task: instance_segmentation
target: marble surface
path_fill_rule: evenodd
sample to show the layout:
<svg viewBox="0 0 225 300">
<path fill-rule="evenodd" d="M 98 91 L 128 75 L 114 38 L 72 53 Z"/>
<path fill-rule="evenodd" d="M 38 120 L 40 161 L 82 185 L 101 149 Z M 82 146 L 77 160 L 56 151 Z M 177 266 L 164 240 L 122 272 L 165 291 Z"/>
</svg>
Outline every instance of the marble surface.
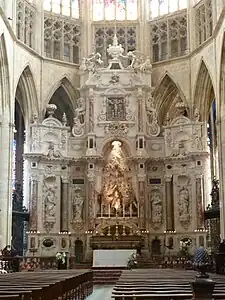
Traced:
<svg viewBox="0 0 225 300">
<path fill-rule="evenodd" d="M 99 286 L 94 286 L 93 293 L 85 300 L 108 300 L 112 299 L 111 296 L 113 288 L 113 286 L 108 286 L 103 285 Z"/>
</svg>

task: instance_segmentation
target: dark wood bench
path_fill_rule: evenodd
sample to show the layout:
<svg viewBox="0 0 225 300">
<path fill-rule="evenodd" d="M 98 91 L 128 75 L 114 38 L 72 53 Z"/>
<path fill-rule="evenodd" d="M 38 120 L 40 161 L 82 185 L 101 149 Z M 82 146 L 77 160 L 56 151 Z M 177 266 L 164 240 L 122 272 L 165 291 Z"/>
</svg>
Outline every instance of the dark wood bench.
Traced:
<svg viewBox="0 0 225 300">
<path fill-rule="evenodd" d="M 191 299 L 193 296 L 192 290 L 190 282 L 194 280 L 195 276 L 195 272 L 192 271 L 190 272 L 167 270 L 167 272 L 158 269 L 155 273 L 154 270 L 141 270 L 123 271 L 113 290 L 112 297 L 117 300 L 124 300 L 128 299 L 132 300 L 145 299 L 170 299 Z M 225 299 L 225 277 L 215 277 L 213 278 L 216 282 L 213 295 L 213 299 Z"/>
<path fill-rule="evenodd" d="M 5 274 L 0 277 L 0 295 L 5 296 L 11 296 L 16 295 L 18 299 L 31 300 L 29 299 L 38 300 L 42 299 L 45 300 L 57 299 L 60 297 L 64 297 L 64 299 L 84 299 L 92 292 L 93 286 L 93 280 L 91 271 L 82 271 L 74 272 L 74 270 L 69 271 L 65 271 L 35 272 L 17 273 Z"/>
</svg>

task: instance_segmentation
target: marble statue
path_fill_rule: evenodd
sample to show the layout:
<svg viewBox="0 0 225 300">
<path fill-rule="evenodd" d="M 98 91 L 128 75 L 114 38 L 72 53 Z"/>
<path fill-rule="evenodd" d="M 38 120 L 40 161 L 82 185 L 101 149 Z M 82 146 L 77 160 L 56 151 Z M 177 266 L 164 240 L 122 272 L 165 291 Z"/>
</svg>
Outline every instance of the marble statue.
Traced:
<svg viewBox="0 0 225 300">
<path fill-rule="evenodd" d="M 85 102 L 84 98 L 79 98 L 77 101 L 78 106 L 75 110 L 75 117 L 73 118 L 73 122 L 74 124 L 72 130 L 72 132 L 73 136 L 79 136 L 83 135 L 84 131 L 85 117 L 85 110 L 86 110 L 85 106 Z"/>
<path fill-rule="evenodd" d="M 151 221 L 153 225 L 158 226 L 156 225 L 161 225 L 162 221 L 162 209 L 163 209 L 162 205 L 162 201 L 160 196 L 160 192 L 155 190 L 154 189 L 151 193 L 151 199 L 150 197 L 151 205 Z"/>
<path fill-rule="evenodd" d="M 54 189 L 51 186 L 49 189 L 48 187 L 47 193 L 45 199 L 45 214 L 46 218 L 51 217 L 55 217 L 56 215 L 56 197 Z"/>
<path fill-rule="evenodd" d="M 95 73 L 96 69 L 102 66 L 103 64 L 103 62 L 101 58 L 101 54 L 99 53 L 92 53 L 86 58 L 82 58 L 82 62 L 80 68 L 81 71 L 90 71 L 94 73 Z"/>
<path fill-rule="evenodd" d="M 83 216 L 82 217 L 83 207 L 84 199 L 82 195 L 81 194 L 81 188 L 77 187 L 74 189 L 73 202 L 73 219 L 77 222 L 82 222 Z"/>
<path fill-rule="evenodd" d="M 179 198 L 178 202 L 179 206 L 179 218 L 181 223 L 188 223 L 190 219 L 190 205 L 189 192 L 187 188 L 183 187 L 179 192 Z"/>
</svg>

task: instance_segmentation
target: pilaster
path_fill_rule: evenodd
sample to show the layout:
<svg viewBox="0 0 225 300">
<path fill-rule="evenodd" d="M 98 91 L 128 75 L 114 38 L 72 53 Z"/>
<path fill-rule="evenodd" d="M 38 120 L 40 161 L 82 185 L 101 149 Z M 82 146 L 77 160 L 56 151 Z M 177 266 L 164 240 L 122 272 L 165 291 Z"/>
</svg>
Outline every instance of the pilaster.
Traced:
<svg viewBox="0 0 225 300">
<path fill-rule="evenodd" d="M 0 201 L 0 249 L 3 249 L 6 245 L 11 244 L 12 217 L 12 165 L 13 167 L 12 160 L 12 145 L 13 139 L 14 125 L 8 122 L 8 117 L 2 119 L 2 121 L 0 124 L 0 159 L 1 163 L 0 174 L 0 196 L 1 194 Z"/>
</svg>

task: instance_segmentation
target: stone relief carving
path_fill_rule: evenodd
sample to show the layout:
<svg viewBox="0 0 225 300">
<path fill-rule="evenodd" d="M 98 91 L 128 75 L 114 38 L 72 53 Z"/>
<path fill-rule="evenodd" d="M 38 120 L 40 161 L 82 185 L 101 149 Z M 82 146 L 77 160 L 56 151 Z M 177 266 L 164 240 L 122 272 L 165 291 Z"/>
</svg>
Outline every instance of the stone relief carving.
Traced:
<svg viewBox="0 0 225 300">
<path fill-rule="evenodd" d="M 44 222 L 44 226 L 48 233 L 52 229 L 56 221 L 56 207 L 57 199 L 56 190 L 57 192 L 56 177 L 53 175 L 48 175 L 48 176 L 44 178 L 43 185 L 43 192 L 42 190 L 43 198 L 43 202 Z"/>
<path fill-rule="evenodd" d="M 181 224 L 185 229 L 188 228 L 190 221 L 190 200 L 189 191 L 187 187 L 183 186 L 184 187 L 180 188 L 178 198 L 178 206 L 179 216 L 179 220 Z"/>
<path fill-rule="evenodd" d="M 112 134 L 116 136 L 120 136 L 127 135 L 129 130 L 129 127 L 133 127 L 129 124 L 128 126 L 128 124 L 116 122 L 117 123 L 112 123 L 105 126 L 105 133 L 108 134 Z"/>
<path fill-rule="evenodd" d="M 80 98 L 77 100 L 78 106 L 75 111 L 75 117 L 73 120 L 74 124 L 72 130 L 72 134 L 74 137 L 77 136 L 81 136 L 84 134 L 85 118 L 85 113 L 86 109 L 85 106 L 85 102 L 84 98 Z"/>
<path fill-rule="evenodd" d="M 146 103 L 146 107 L 147 121 L 147 131 L 148 135 L 153 136 L 158 136 L 160 132 L 160 127 L 158 124 L 157 113 L 155 107 L 154 101 L 152 96 L 151 96 L 147 99 Z"/>
<path fill-rule="evenodd" d="M 81 187 L 77 186 L 73 188 L 73 197 L 72 201 L 73 207 L 72 211 L 73 213 L 73 221 L 76 222 L 81 223 L 83 220 L 83 210 L 84 198 L 82 194 L 82 190 Z"/>
<path fill-rule="evenodd" d="M 127 95 L 123 94 L 120 89 L 112 89 L 111 91 L 110 89 L 110 94 L 106 94 L 105 99 L 104 97 L 102 108 L 98 118 L 99 121 L 111 121 L 115 122 L 120 121 L 133 121 L 134 118 L 132 112 L 130 105 L 129 99 L 128 99 Z"/>
<path fill-rule="evenodd" d="M 60 158 L 62 157 L 61 153 L 57 150 L 55 150 L 55 146 L 53 142 L 49 142 L 49 146 L 47 154 L 47 157 L 50 159 L 56 158 Z"/>
<path fill-rule="evenodd" d="M 151 214 L 151 219 L 152 227 L 155 229 L 157 229 L 161 227 L 163 219 L 163 206 L 162 201 L 161 194 L 160 190 L 156 189 L 153 189 L 150 193 Z"/>
<path fill-rule="evenodd" d="M 200 116 L 201 118 L 199 110 L 196 108 L 194 110 L 194 115 L 193 113 L 194 117 L 194 121 L 199 122 L 200 120 Z"/>
<path fill-rule="evenodd" d="M 111 77 L 111 81 L 110 79 L 109 83 L 114 84 L 119 83 L 119 79 L 120 79 L 119 75 L 116 73 L 114 73 Z"/>
<path fill-rule="evenodd" d="M 172 146 L 172 135 L 171 130 L 167 130 L 165 136 L 165 140 L 168 147 L 171 148 Z"/>
<path fill-rule="evenodd" d="M 119 98 L 111 97 L 113 98 L 109 97 L 107 99 L 106 118 L 107 120 L 112 121 L 121 121 L 125 120 L 126 116 L 125 106 L 125 102 L 123 97 L 117 97 Z"/>
<path fill-rule="evenodd" d="M 185 148 L 184 142 L 182 139 L 180 142 L 179 140 L 178 149 L 179 150 L 173 150 L 172 155 L 172 157 L 183 158 L 187 157 L 188 154 Z"/>
<path fill-rule="evenodd" d="M 203 147 L 201 135 L 201 131 L 197 129 L 195 129 L 192 135 L 192 147 L 198 150 L 203 150 Z"/>
</svg>

